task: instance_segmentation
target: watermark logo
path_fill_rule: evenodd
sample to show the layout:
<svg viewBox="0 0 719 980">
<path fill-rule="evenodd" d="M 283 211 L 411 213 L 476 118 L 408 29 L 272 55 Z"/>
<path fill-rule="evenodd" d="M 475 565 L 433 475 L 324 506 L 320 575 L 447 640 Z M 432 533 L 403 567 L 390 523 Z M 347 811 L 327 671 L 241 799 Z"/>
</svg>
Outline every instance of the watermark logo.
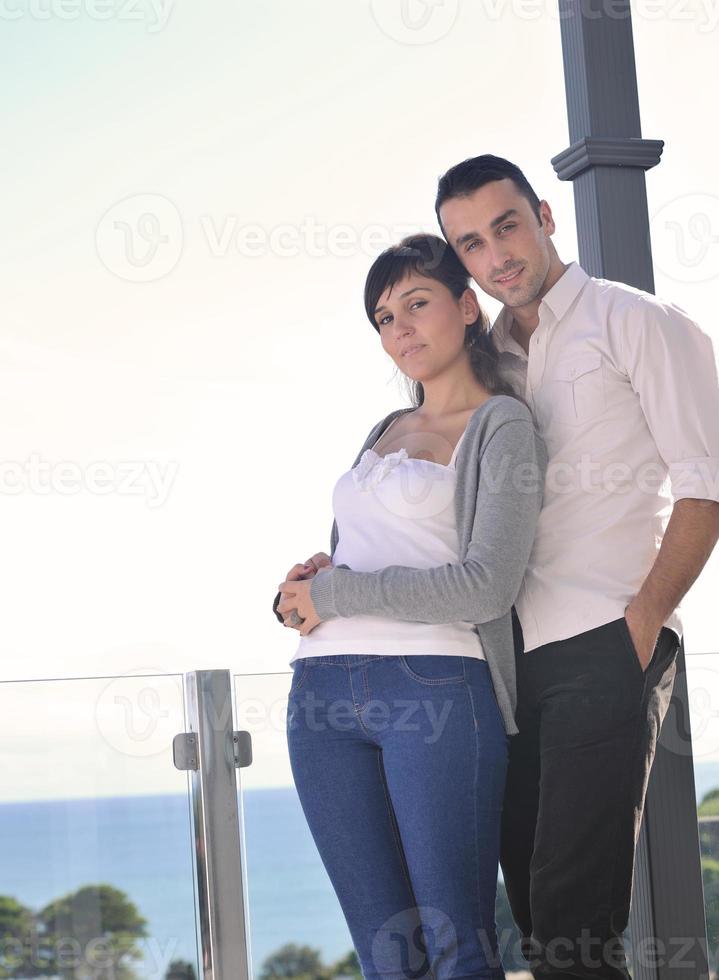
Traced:
<svg viewBox="0 0 719 980">
<path fill-rule="evenodd" d="M 719 276 L 719 197 L 703 193 L 692 193 L 675 198 L 662 206 L 652 217 L 650 226 L 654 263 L 667 276 L 682 283 L 701 283 Z"/>
<path fill-rule="evenodd" d="M 403 45 L 422 45 L 436 42 L 446 36 L 453 27 L 457 17 L 459 5 L 458 0 L 371 0 L 370 5 L 373 17 L 378 27 L 385 35 Z"/>
<path fill-rule="evenodd" d="M 164 196 L 155 194 L 138 194 L 113 204 L 98 222 L 95 233 L 97 255 L 108 271 L 126 281 L 142 283 L 161 279 L 176 268 L 181 259 L 186 238 L 192 236 L 193 242 L 211 258 L 223 260 L 237 256 L 242 259 L 260 259 L 267 256 L 290 260 L 304 255 L 309 258 L 348 258 L 361 254 L 373 259 L 384 249 L 410 234 L 425 231 L 416 224 L 384 225 L 376 222 L 356 227 L 350 223 L 329 224 L 319 221 L 312 215 L 305 215 L 299 223 L 283 223 L 267 226 L 254 222 L 244 222 L 237 214 L 188 216 L 183 217 L 175 204 Z"/>
<path fill-rule="evenodd" d="M 159 194 L 141 194 L 128 197 L 112 206 L 103 216 L 97 226 L 95 240 L 97 255 L 110 272 L 122 279 L 133 282 L 149 282 L 158 280 L 169 274 L 175 268 L 181 257 L 184 241 L 183 227 L 180 213 L 172 201 Z"/>
<path fill-rule="evenodd" d="M 169 676 L 157 668 L 136 668 L 121 676 L 112 679 L 100 693 L 95 706 L 95 719 L 98 730 L 109 745 L 122 755 L 133 757 L 148 757 L 163 753 L 170 755 L 173 738 L 177 732 L 177 705 L 182 703 L 182 692 L 179 678 Z"/>
<path fill-rule="evenodd" d="M 649 22 L 668 21 L 675 23 L 690 23 L 696 26 L 698 33 L 703 35 L 713 32 L 719 22 L 719 5 L 716 0 L 630 0 L 582 0 L 562 8 L 553 0 L 480 0 L 479 6 L 484 20 L 494 22 L 509 18 L 526 22 L 534 22 L 541 20 L 559 22 L 579 18 L 595 22 L 600 20 L 609 21 L 645 20 Z"/>
<path fill-rule="evenodd" d="M 25 19 L 41 22 L 56 20 L 68 22 L 84 19 L 96 22 L 141 22 L 146 24 L 148 33 L 156 33 L 164 29 L 168 22 L 175 0 L 0 0 L 0 21 L 14 21 Z"/>
<path fill-rule="evenodd" d="M 101 496 L 112 494 L 142 496 L 150 509 L 162 506 L 168 498 L 179 469 L 179 461 L 169 461 L 163 466 L 158 460 L 127 460 L 121 461 L 95 460 L 84 465 L 72 460 L 47 460 L 37 453 L 31 453 L 24 461 L 0 459 L 0 494 L 10 496 L 26 493 L 44 496 L 53 494 L 70 495 L 85 493 Z"/>
<path fill-rule="evenodd" d="M 695 759 L 719 756 L 719 675 L 714 669 L 693 666 L 690 661 L 687 677 L 690 721 L 691 731 L 687 730 L 687 720 L 684 719 L 683 743 L 687 752 L 691 751 Z"/>
<path fill-rule="evenodd" d="M 430 906 L 410 906 L 394 914 L 379 927 L 372 941 L 371 953 L 372 963 L 378 975 L 402 976 L 419 979 L 426 976 L 431 964 L 435 971 L 439 972 L 440 963 L 442 976 L 452 976 L 458 954 L 458 939 L 456 930 L 450 917 L 441 910 Z M 430 951 L 426 947 L 427 937 L 430 943 Z"/>
</svg>

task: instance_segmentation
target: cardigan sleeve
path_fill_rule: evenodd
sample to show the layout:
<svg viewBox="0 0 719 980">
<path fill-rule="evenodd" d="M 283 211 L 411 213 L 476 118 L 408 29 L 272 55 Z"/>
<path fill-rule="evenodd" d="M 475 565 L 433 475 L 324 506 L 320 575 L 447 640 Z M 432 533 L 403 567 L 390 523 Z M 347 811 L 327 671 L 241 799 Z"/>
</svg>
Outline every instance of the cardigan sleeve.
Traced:
<svg viewBox="0 0 719 980">
<path fill-rule="evenodd" d="M 310 595 L 320 620 L 358 615 L 379 615 L 401 620 L 436 624 L 463 621 L 477 624 L 497 619 L 509 611 L 518 594 L 531 551 L 542 502 L 547 461 L 544 447 L 529 419 L 517 418 L 500 423 L 481 451 L 477 496 L 470 543 L 464 560 L 427 569 L 393 565 L 371 572 L 358 572 L 341 565 L 321 570 L 311 579 Z"/>
</svg>

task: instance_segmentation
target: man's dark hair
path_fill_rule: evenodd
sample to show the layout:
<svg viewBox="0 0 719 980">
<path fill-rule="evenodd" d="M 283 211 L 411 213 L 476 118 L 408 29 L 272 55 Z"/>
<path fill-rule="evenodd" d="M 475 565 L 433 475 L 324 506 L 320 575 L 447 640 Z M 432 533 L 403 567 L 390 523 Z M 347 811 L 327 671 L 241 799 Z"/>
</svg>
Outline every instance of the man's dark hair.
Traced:
<svg viewBox="0 0 719 980">
<path fill-rule="evenodd" d="M 518 192 L 528 200 L 540 225 L 540 199 L 518 166 L 503 158 L 488 154 L 466 159 L 449 169 L 439 180 L 435 206 L 436 216 L 443 233 L 446 236 L 440 217 L 440 207 L 447 199 L 468 196 L 489 182 L 507 179 L 512 180 Z"/>
</svg>

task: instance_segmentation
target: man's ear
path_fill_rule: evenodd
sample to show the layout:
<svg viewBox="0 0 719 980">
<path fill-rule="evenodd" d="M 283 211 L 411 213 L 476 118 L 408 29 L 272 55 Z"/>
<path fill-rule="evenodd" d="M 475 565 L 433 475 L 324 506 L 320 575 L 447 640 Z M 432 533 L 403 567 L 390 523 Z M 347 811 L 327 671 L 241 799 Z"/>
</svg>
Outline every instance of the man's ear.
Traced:
<svg viewBox="0 0 719 980">
<path fill-rule="evenodd" d="M 546 236 L 549 237 L 554 234 L 556 228 L 550 206 L 547 201 L 543 200 L 540 203 L 540 216 L 542 220 L 541 222 Z"/>
</svg>

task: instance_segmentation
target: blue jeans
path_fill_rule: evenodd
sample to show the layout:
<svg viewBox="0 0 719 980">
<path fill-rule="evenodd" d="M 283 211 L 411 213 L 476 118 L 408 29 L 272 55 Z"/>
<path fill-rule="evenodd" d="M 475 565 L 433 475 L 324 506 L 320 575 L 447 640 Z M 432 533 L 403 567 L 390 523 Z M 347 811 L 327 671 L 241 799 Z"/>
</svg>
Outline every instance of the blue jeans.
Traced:
<svg viewBox="0 0 719 980">
<path fill-rule="evenodd" d="M 497 950 L 495 911 L 501 817 L 509 745 L 486 662 L 473 657 L 429 655 L 340 655 L 303 658 L 295 662 L 288 700 L 287 737 L 291 768 L 304 815 L 347 922 L 365 980 L 417 980 L 421 977 L 501 980 L 505 977 Z"/>
</svg>

